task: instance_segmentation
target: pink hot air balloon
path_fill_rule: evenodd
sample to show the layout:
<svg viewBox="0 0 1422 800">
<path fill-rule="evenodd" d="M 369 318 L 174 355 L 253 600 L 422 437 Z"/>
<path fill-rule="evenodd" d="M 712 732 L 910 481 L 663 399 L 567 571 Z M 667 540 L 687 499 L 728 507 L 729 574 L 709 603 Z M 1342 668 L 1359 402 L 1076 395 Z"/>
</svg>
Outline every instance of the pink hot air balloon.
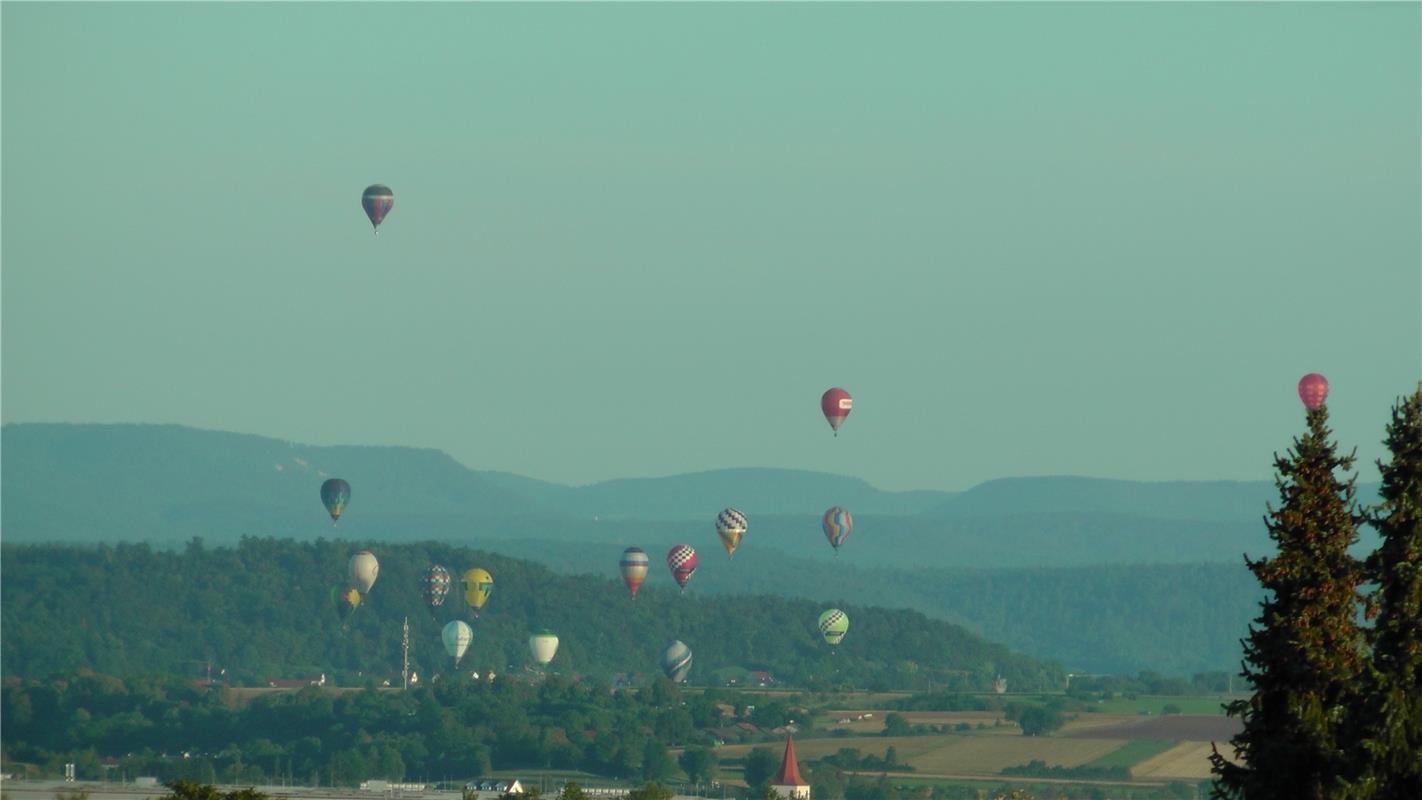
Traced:
<svg viewBox="0 0 1422 800">
<path fill-rule="evenodd" d="M 698 558 L 694 549 L 686 544 L 678 544 L 671 548 L 667 555 L 667 563 L 676 581 L 684 592 L 685 586 L 692 576 L 698 565 Z"/>
<path fill-rule="evenodd" d="M 1316 410 L 1324 405 L 1329 387 L 1327 379 L 1319 373 L 1310 373 L 1301 378 L 1297 388 L 1300 399 L 1308 410 Z"/>
<path fill-rule="evenodd" d="M 838 430 L 850 412 L 852 405 L 852 398 L 848 392 L 841 388 L 836 387 L 828 390 L 822 395 L 821 402 L 822 412 L 836 436 Z"/>
</svg>

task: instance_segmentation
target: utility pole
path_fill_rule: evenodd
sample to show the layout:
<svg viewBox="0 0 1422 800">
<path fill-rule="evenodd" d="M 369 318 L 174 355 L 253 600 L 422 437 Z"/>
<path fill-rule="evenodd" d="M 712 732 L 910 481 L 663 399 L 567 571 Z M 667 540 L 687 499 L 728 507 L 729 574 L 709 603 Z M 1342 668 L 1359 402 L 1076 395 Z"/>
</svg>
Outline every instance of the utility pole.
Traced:
<svg viewBox="0 0 1422 800">
<path fill-rule="evenodd" d="M 410 647 L 408 616 L 405 616 L 403 626 L 403 659 L 402 676 L 403 690 L 408 692 L 409 678 L 409 645 Z"/>
</svg>

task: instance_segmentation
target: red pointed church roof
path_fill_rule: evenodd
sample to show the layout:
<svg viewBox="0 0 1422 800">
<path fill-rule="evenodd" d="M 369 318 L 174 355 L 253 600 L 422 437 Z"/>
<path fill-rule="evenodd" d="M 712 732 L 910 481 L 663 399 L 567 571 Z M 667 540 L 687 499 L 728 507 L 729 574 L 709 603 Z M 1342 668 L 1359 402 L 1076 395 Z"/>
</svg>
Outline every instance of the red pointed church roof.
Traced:
<svg viewBox="0 0 1422 800">
<path fill-rule="evenodd" d="M 781 767 L 772 784 L 780 786 L 806 786 L 810 785 L 800 776 L 792 737 L 787 737 L 787 740 Z"/>
</svg>

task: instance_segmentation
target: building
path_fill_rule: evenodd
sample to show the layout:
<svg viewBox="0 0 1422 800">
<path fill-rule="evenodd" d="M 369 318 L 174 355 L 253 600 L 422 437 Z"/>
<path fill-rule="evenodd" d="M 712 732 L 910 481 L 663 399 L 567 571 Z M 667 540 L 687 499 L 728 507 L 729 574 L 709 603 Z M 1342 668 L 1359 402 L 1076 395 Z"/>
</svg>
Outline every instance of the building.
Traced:
<svg viewBox="0 0 1422 800">
<path fill-rule="evenodd" d="M 781 767 L 776 776 L 772 779 L 771 788 L 777 795 L 786 800 L 810 800 L 811 794 L 811 787 L 800 775 L 792 737 L 787 737 L 785 749 Z"/>
<path fill-rule="evenodd" d="M 522 794 L 524 790 L 519 779 L 505 779 L 488 778 L 468 782 L 465 786 L 466 790 L 477 792 L 495 792 L 499 794 Z"/>
</svg>

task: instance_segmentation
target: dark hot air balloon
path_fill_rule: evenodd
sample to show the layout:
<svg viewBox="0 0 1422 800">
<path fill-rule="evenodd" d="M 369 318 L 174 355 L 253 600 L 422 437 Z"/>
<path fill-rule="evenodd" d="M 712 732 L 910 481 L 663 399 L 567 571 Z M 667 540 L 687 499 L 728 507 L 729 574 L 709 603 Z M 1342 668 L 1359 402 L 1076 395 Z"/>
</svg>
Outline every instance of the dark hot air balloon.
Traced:
<svg viewBox="0 0 1422 800">
<path fill-rule="evenodd" d="M 376 234 L 378 234 L 378 228 L 393 206 L 393 193 L 389 187 L 377 184 L 367 187 L 364 191 L 362 198 L 362 205 L 371 223 Z"/>
<path fill-rule="evenodd" d="M 350 486 L 344 479 L 332 478 L 323 482 L 320 491 L 321 499 L 334 523 L 338 521 L 350 499 L 351 490 Z"/>
</svg>

